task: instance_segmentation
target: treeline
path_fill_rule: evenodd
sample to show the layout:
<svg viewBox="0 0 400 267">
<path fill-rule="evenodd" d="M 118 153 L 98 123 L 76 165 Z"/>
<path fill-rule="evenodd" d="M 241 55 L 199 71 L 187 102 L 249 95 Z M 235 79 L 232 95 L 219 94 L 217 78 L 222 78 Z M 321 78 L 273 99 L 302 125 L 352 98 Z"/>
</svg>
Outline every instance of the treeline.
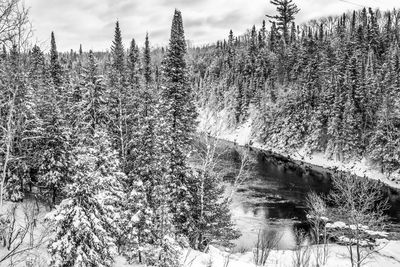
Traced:
<svg viewBox="0 0 400 267">
<path fill-rule="evenodd" d="M 400 168 L 400 63 L 399 65 L 400 12 L 396 10 L 385 12 L 379 10 L 365 9 L 346 13 L 341 16 L 321 18 L 296 27 L 293 16 L 299 11 L 293 2 L 283 1 L 270 1 L 277 6 L 278 16 L 269 16 L 273 25 L 267 32 L 265 20 L 258 31 L 255 26 L 244 35 L 236 37 L 230 32 L 227 40 L 220 41 L 213 45 L 192 50 L 192 83 L 197 93 L 197 101 L 202 108 L 209 108 L 215 111 L 227 110 L 230 125 L 235 126 L 251 117 L 256 138 L 268 145 L 289 151 L 305 148 L 310 153 L 322 152 L 331 158 L 346 162 L 366 158 L 381 167 L 381 171 L 389 175 Z"/>
<path fill-rule="evenodd" d="M 120 27 L 117 21 L 110 53 L 83 52 L 82 47 L 77 51 L 60 55 L 57 51 L 55 35 L 51 33 L 51 49 L 49 54 L 44 54 L 38 46 L 34 46 L 28 53 L 20 51 L 21 47 L 14 43 L 8 52 L 5 46 L 0 56 L 0 119 L 1 131 L 0 164 L 2 172 L 1 194 L 0 198 L 12 201 L 22 201 L 28 193 L 56 208 L 47 217 L 53 227 L 54 235 L 49 245 L 52 266 L 111 266 L 117 253 L 124 256 L 131 262 L 139 261 L 150 266 L 180 266 L 181 261 L 180 250 L 187 244 L 196 249 L 204 250 L 211 242 L 227 245 L 238 235 L 230 219 L 229 200 L 222 197 L 224 191 L 220 179 L 211 168 L 190 167 L 187 160 L 189 152 L 193 151 L 192 138 L 195 133 L 197 112 L 189 80 L 185 57 L 187 53 L 181 14 L 175 10 L 168 49 L 162 51 L 162 64 L 152 64 L 152 54 L 160 55 L 161 51 L 151 52 L 149 39 L 147 35 L 142 51 L 133 38 L 127 51 L 123 46 Z"/>
</svg>

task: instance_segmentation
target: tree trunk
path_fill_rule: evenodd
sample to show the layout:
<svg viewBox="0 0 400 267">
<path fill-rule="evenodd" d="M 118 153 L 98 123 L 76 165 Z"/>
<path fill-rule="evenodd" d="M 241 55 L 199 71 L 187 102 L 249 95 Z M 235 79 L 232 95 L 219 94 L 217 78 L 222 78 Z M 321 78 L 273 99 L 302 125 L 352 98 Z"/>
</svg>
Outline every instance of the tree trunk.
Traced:
<svg viewBox="0 0 400 267">
<path fill-rule="evenodd" d="M 12 135 L 12 122 L 13 118 L 14 108 L 16 93 L 18 89 L 18 87 L 16 87 L 13 93 L 12 99 L 10 99 L 10 105 L 6 128 L 7 134 L 6 138 L 5 140 L 6 144 L 5 158 L 3 166 L 1 182 L 0 187 L 0 208 L 2 208 L 3 204 L 3 197 L 4 193 L 5 181 L 7 173 L 7 168 L 10 157 L 12 141 L 13 140 Z"/>
<path fill-rule="evenodd" d="M 52 206 L 55 207 L 56 197 L 56 188 L 54 185 L 53 187 L 52 202 Z"/>
</svg>

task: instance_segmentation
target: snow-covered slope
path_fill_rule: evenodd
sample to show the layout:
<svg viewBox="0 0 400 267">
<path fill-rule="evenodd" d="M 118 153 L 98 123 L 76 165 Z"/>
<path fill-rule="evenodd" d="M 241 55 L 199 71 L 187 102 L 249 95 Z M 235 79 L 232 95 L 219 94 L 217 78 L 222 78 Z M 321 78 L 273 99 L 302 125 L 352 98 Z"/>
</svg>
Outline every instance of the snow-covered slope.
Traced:
<svg viewBox="0 0 400 267">
<path fill-rule="evenodd" d="M 328 169 L 335 169 L 341 171 L 348 172 L 363 177 L 379 180 L 392 187 L 400 189 L 400 174 L 398 173 L 393 174 L 389 177 L 385 174 L 381 173 L 378 168 L 370 165 L 367 159 L 363 159 L 360 161 L 354 161 L 346 163 L 327 158 L 324 154 L 320 153 L 309 155 L 307 155 L 306 148 L 300 149 L 300 150 L 288 153 L 279 149 L 262 144 L 253 138 L 253 121 L 250 117 L 245 123 L 237 127 L 231 127 L 228 122 L 227 112 L 224 111 L 217 113 L 204 109 L 199 111 L 199 124 L 198 131 L 210 134 L 217 138 L 236 143 L 241 146 L 249 145 L 255 148 L 267 151 L 271 151 L 280 155 L 289 157 L 294 160 L 321 167 Z"/>
</svg>

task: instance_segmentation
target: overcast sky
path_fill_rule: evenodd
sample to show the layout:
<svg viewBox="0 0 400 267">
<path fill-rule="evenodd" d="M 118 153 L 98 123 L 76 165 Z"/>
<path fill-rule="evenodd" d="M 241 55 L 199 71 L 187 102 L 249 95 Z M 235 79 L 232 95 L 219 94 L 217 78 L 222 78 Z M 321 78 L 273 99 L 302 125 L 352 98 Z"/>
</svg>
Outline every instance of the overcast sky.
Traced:
<svg viewBox="0 0 400 267">
<path fill-rule="evenodd" d="M 34 40 L 44 49 L 48 50 L 51 30 L 55 32 L 58 51 L 66 51 L 72 49 L 77 50 L 82 43 L 84 50 L 108 50 L 111 44 L 116 20 L 120 20 L 120 25 L 125 46 L 134 38 L 141 46 L 144 41 L 144 36 L 148 31 L 152 46 L 166 45 L 168 41 L 172 17 L 175 8 L 181 9 L 183 15 L 185 34 L 187 39 L 191 40 L 193 44 L 202 44 L 214 42 L 226 37 L 231 28 L 235 34 L 241 34 L 253 25 L 259 26 L 267 14 L 274 14 L 275 10 L 268 0 L 26 0 L 25 5 L 30 7 L 30 14 L 35 32 Z M 388 9 L 400 6 L 400 0 L 297 0 L 296 3 L 301 10 L 297 17 L 297 23 L 327 15 L 335 15 L 351 9 L 360 9 L 363 5 Z"/>
</svg>

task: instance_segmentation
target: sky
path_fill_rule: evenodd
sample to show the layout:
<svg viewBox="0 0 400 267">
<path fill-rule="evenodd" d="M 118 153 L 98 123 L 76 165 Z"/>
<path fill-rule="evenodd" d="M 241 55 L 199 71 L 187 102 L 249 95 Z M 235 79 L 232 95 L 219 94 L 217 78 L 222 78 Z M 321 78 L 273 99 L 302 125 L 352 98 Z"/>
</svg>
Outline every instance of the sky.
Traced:
<svg viewBox="0 0 400 267">
<path fill-rule="evenodd" d="M 224 38 L 228 35 L 231 28 L 236 36 L 241 34 L 254 25 L 259 27 L 266 14 L 275 14 L 275 7 L 266 0 L 25 0 L 25 5 L 30 8 L 30 16 L 34 30 L 34 37 L 33 41 L 46 51 L 50 48 L 50 33 L 54 30 L 58 51 L 78 50 L 81 43 L 84 51 L 91 49 L 97 51 L 109 50 L 114 34 L 115 22 L 119 20 L 125 47 L 127 47 L 133 37 L 139 45 L 143 45 L 146 32 L 149 33 L 150 42 L 153 47 L 168 45 L 172 17 L 175 8 L 181 10 L 182 14 L 186 39 L 190 40 L 193 45 L 200 45 L 215 42 Z M 294 0 L 301 10 L 295 19 L 297 23 L 305 22 L 310 19 L 315 19 L 323 16 L 340 14 L 348 10 L 359 9 L 365 6 L 378 7 L 384 10 L 400 7 L 400 0 Z"/>
</svg>

